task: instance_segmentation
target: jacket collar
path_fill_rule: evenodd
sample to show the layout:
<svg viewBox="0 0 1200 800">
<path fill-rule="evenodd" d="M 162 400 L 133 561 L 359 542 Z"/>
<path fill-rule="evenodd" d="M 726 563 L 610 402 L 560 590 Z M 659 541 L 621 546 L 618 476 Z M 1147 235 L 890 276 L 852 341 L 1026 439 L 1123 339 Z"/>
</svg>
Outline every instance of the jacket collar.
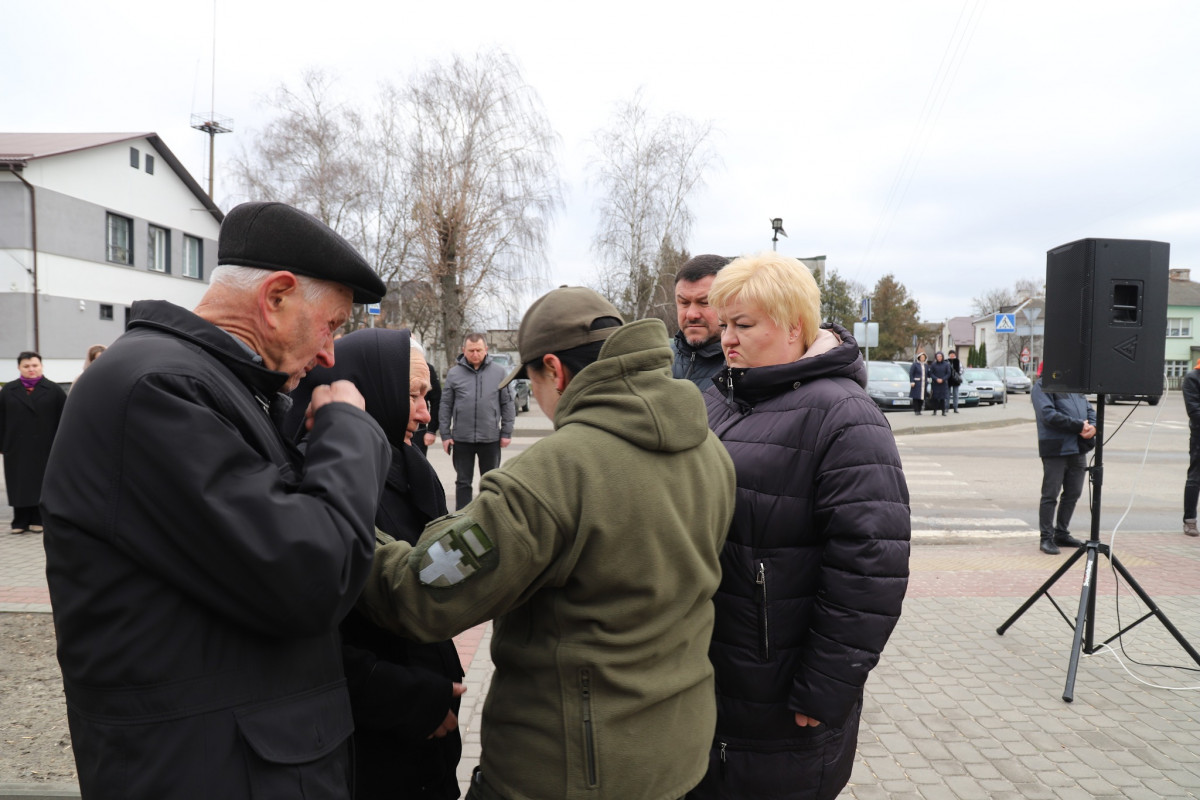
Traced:
<svg viewBox="0 0 1200 800">
<path fill-rule="evenodd" d="M 715 377 L 716 385 L 729 404 L 734 402 L 750 406 L 819 378 L 841 377 L 848 378 L 865 387 L 866 383 L 865 368 L 856 341 L 846 329 L 835 323 L 826 323 L 820 327 L 830 336 L 819 335 L 813 345 L 800 359 L 786 364 L 749 368 L 726 368 Z"/>
<path fill-rule="evenodd" d="M 131 320 L 128 326 L 130 330 L 143 327 L 160 330 L 195 344 L 220 361 L 244 383 L 268 397 L 272 396 L 282 388 L 289 376 L 285 373 L 269 369 L 253 361 L 249 351 L 224 330 L 185 309 L 165 301 L 135 301 L 131 308 Z"/>
<path fill-rule="evenodd" d="M 709 358 L 723 355 L 719 337 L 698 347 L 691 345 L 687 340 L 682 331 L 677 331 L 674 337 L 676 344 L 676 350 L 680 353 L 684 353 L 693 352 L 699 357 Z"/>
</svg>

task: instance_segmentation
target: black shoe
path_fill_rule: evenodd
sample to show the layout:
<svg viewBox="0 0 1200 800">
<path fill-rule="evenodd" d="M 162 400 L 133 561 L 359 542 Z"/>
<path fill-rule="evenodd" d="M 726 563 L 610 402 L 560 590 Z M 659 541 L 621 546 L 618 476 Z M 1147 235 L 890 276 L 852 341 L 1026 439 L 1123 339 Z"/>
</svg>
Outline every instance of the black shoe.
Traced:
<svg viewBox="0 0 1200 800">
<path fill-rule="evenodd" d="M 954 413 L 959 413 L 958 409 L 954 409 L 953 412 Z"/>
<path fill-rule="evenodd" d="M 1052 555 L 1056 555 L 1060 553 L 1060 549 L 1057 547 L 1052 539 L 1048 537 L 1042 537 L 1040 543 L 1040 548 L 1041 552 Z"/>
<path fill-rule="evenodd" d="M 1085 543 L 1075 538 L 1068 533 L 1055 533 L 1053 539 L 1053 543 L 1061 547 L 1080 548 Z"/>
</svg>

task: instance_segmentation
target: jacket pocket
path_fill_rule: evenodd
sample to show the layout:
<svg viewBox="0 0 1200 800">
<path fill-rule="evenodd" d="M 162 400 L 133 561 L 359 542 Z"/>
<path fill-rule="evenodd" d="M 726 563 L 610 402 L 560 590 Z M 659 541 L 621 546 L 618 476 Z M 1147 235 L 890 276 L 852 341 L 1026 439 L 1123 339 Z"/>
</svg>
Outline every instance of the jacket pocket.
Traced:
<svg viewBox="0 0 1200 800">
<path fill-rule="evenodd" d="M 583 754 L 586 784 L 590 790 L 599 786 L 598 773 L 596 738 L 591 670 L 583 667 L 580 671 L 581 714 Z"/>
<path fill-rule="evenodd" d="M 765 562 L 759 562 L 756 578 L 755 600 L 757 613 L 758 627 L 758 652 L 760 660 L 767 661 L 770 657 L 769 633 L 768 595 L 767 572 L 765 568 Z"/>
<path fill-rule="evenodd" d="M 253 798 L 344 796 L 350 789 L 350 766 L 345 742 L 354 729 L 348 696 L 343 682 L 303 694 L 272 701 L 242 710 L 236 713 L 238 728 L 247 746 L 247 772 Z"/>
</svg>

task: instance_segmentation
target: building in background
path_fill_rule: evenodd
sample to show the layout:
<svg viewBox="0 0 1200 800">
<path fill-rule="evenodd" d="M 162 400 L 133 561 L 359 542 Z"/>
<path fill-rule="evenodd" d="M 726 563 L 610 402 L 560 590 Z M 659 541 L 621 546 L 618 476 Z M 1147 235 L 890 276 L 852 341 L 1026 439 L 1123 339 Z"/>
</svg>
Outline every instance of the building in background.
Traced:
<svg viewBox="0 0 1200 800">
<path fill-rule="evenodd" d="M 1200 283 L 1190 281 L 1190 269 L 1172 268 L 1169 272 L 1167 317 L 1164 373 L 1169 390 L 1181 389 L 1182 379 L 1200 358 L 1200 340 L 1196 338 L 1197 326 L 1200 321 Z"/>
<path fill-rule="evenodd" d="M 47 377 L 64 384 L 77 378 L 89 345 L 109 344 L 123 332 L 134 299 L 161 299 L 192 309 L 206 290 L 208 277 L 216 264 L 218 231 L 224 215 L 155 133 L 0 133 L 0 361 L 12 361 L 23 349 L 41 352 Z"/>
</svg>

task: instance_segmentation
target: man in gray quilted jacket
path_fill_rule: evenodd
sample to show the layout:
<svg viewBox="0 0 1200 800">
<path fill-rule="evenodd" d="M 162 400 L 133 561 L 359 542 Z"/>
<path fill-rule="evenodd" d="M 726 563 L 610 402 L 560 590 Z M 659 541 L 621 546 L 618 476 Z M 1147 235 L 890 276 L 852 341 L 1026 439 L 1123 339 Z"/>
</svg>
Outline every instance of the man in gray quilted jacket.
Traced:
<svg viewBox="0 0 1200 800">
<path fill-rule="evenodd" d="M 478 458 L 480 475 L 500 465 L 501 449 L 510 445 L 515 417 L 515 404 L 509 387 L 499 388 L 508 371 L 489 356 L 485 337 L 479 333 L 470 333 L 465 338 L 461 355 L 447 371 L 443 383 L 439 414 L 444 451 L 451 456 L 456 473 L 456 508 L 462 508 L 472 500 L 475 463 Z"/>
</svg>

